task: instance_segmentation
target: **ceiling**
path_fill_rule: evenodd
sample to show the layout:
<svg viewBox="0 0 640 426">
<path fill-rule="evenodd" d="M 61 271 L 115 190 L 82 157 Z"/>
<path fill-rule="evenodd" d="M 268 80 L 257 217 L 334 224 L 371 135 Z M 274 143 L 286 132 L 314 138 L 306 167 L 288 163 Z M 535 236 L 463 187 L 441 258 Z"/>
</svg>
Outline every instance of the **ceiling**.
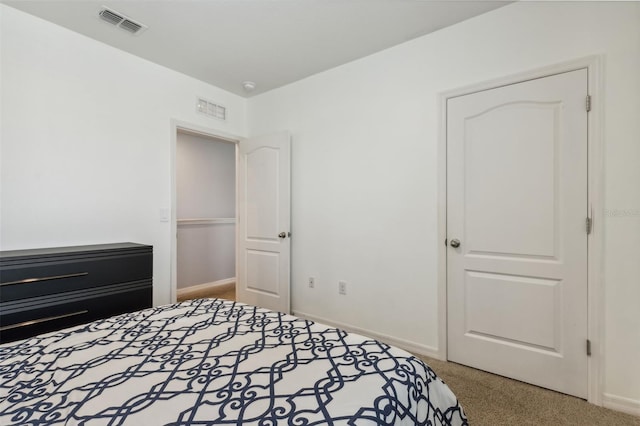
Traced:
<svg viewBox="0 0 640 426">
<path fill-rule="evenodd" d="M 454 24 L 505 5 L 506 1 L 344 0 L 172 0 L 4 0 L 6 4 L 148 60 L 175 70 L 242 96 L 250 96 L 267 91 Z M 147 26 L 147 30 L 137 35 L 132 35 L 99 19 L 98 14 L 103 5 Z M 249 94 L 244 92 L 242 84 L 245 80 L 255 81 L 257 88 Z"/>
</svg>

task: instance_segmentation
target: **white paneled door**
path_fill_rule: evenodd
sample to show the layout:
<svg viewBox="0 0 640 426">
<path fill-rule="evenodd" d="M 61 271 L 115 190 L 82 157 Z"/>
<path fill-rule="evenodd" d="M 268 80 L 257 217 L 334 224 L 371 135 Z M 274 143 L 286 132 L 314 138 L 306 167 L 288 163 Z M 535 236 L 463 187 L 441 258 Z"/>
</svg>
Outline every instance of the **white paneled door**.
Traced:
<svg viewBox="0 0 640 426">
<path fill-rule="evenodd" d="M 288 131 L 239 141 L 238 175 L 237 266 L 237 281 L 236 288 L 238 301 L 287 313 L 290 308 L 290 137 Z"/>
<path fill-rule="evenodd" d="M 448 358 L 456 362 L 583 398 L 587 397 L 587 234 L 585 221 L 588 216 L 587 179 L 587 69 L 582 69 L 448 99 L 447 106 L 447 252 Z"/>
</svg>

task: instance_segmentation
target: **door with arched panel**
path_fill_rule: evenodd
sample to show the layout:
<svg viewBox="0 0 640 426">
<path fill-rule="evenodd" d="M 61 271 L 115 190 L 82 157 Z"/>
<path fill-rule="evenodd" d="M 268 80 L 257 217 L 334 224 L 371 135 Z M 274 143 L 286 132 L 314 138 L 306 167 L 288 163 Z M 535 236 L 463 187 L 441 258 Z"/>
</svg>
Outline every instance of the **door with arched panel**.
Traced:
<svg viewBox="0 0 640 426">
<path fill-rule="evenodd" d="M 448 358 L 453 361 L 562 392 L 586 398 L 588 381 L 587 359 L 587 233 L 584 220 L 588 217 L 587 110 L 585 103 L 588 85 L 587 68 L 450 98 L 447 102 L 447 276 Z"/>
<path fill-rule="evenodd" d="M 287 131 L 239 141 L 238 145 L 237 236 L 237 297 L 238 301 L 287 313 L 290 309 L 290 135 Z"/>
</svg>

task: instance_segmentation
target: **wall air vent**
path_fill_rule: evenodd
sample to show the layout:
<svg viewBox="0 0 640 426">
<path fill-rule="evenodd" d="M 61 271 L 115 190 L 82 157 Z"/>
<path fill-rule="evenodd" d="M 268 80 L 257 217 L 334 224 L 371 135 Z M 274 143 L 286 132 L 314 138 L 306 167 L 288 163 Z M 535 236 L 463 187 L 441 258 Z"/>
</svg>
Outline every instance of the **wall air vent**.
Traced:
<svg viewBox="0 0 640 426">
<path fill-rule="evenodd" d="M 203 98 L 198 97 L 196 103 L 196 112 L 215 118 L 226 121 L 227 117 L 227 108 Z"/>
<path fill-rule="evenodd" d="M 99 13 L 99 17 L 104 21 L 109 23 L 119 28 L 132 34 L 138 34 L 142 32 L 147 29 L 147 26 L 131 19 L 125 15 L 103 6 Z"/>
</svg>

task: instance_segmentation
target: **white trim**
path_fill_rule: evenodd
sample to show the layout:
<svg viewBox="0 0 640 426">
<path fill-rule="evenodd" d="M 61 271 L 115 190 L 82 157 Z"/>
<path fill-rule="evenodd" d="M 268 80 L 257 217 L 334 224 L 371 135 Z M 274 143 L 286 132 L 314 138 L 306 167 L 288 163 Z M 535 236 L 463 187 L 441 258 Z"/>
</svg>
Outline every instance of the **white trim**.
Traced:
<svg viewBox="0 0 640 426">
<path fill-rule="evenodd" d="M 177 297 L 188 297 L 200 291 L 217 289 L 221 292 L 230 290 L 235 287 L 236 277 L 225 279 L 207 283 L 200 284 L 188 287 L 177 289 Z"/>
<path fill-rule="evenodd" d="M 594 225 L 592 233 L 588 236 L 588 337 L 591 341 L 592 354 L 588 361 L 588 402 L 602 406 L 604 375 L 604 285 L 603 264 L 604 242 L 603 227 L 599 225 L 604 222 L 604 211 L 603 134 L 604 92 L 603 88 L 602 55 L 594 55 L 542 68 L 463 87 L 442 93 L 439 97 L 440 109 L 440 121 L 438 151 L 438 239 L 437 243 L 438 265 L 438 302 L 439 306 L 438 343 L 437 353 L 439 359 L 447 360 L 447 282 L 446 259 L 447 251 L 444 243 L 446 236 L 446 199 L 447 192 L 446 169 L 447 159 L 446 108 L 448 99 L 455 97 L 560 73 L 586 68 L 588 72 L 588 90 L 592 98 L 592 109 L 588 116 L 588 153 L 589 157 L 588 174 L 588 197 Z"/>
<path fill-rule="evenodd" d="M 186 134 L 197 136 L 201 136 L 218 139 L 224 141 L 231 143 L 236 143 L 243 138 L 239 136 L 212 128 L 202 126 L 176 119 L 171 119 L 172 128 Z"/>
<path fill-rule="evenodd" d="M 605 341 L 604 321 L 605 303 L 604 252 L 605 243 L 604 236 L 605 201 L 604 196 L 604 95 L 603 80 L 604 74 L 602 68 L 603 59 L 600 55 L 583 59 L 587 63 L 588 75 L 589 93 L 592 97 L 591 110 L 588 115 L 588 153 L 589 157 L 588 172 L 588 195 L 592 221 L 592 232 L 588 236 L 588 335 L 591 342 L 592 354 L 588 362 L 589 375 L 588 396 L 588 401 L 597 405 L 602 405 L 604 389 Z"/>
<path fill-rule="evenodd" d="M 378 340 L 400 348 L 417 355 L 421 355 L 434 358 L 438 358 L 437 348 L 420 344 L 407 340 L 398 338 L 388 335 L 357 327 L 347 324 L 334 321 L 302 312 L 298 311 L 293 311 L 293 315 L 319 323 L 339 328 L 349 332 L 355 333 L 376 339 Z"/>
<path fill-rule="evenodd" d="M 628 398 L 618 396 L 606 393 L 604 393 L 602 402 L 603 402 L 603 407 L 637 416 L 640 416 L 640 400 L 636 400 Z"/>
<path fill-rule="evenodd" d="M 437 246 L 436 250 L 437 256 L 436 262 L 437 266 L 437 277 L 438 283 L 437 287 L 438 311 L 438 359 L 445 361 L 448 359 L 447 342 L 447 331 L 448 327 L 447 312 L 447 252 L 445 243 L 447 235 L 447 142 L 447 104 L 448 96 L 442 93 L 439 97 L 440 108 L 439 111 L 439 139 L 437 157 L 438 161 L 437 168 L 437 177 L 438 181 L 437 196 L 438 207 L 437 216 Z"/>
<path fill-rule="evenodd" d="M 242 137 L 234 135 L 215 129 L 205 127 L 176 119 L 170 119 L 171 142 L 170 151 L 170 186 L 171 208 L 170 251 L 170 303 L 175 303 L 177 299 L 177 222 L 176 216 L 177 212 L 176 166 L 176 155 L 177 135 L 178 131 L 187 134 L 212 138 L 231 143 L 236 144 L 236 170 L 238 161 L 237 146 Z"/>
</svg>

